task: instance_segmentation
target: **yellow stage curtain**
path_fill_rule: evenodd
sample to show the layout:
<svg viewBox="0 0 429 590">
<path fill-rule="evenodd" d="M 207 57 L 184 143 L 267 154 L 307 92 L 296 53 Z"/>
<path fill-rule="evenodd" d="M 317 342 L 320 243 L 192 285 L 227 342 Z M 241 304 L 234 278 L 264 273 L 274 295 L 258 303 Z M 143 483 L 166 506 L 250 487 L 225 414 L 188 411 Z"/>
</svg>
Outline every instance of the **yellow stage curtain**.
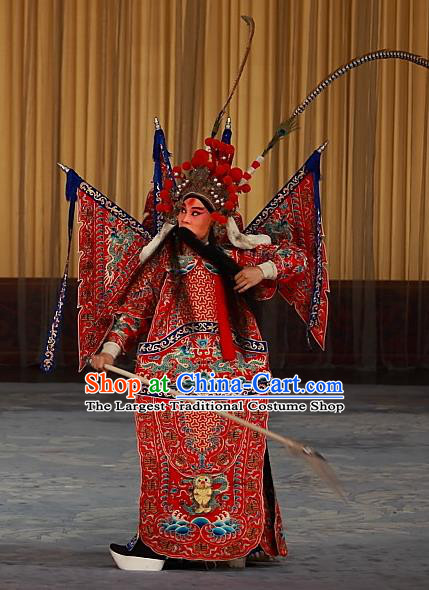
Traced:
<svg viewBox="0 0 429 590">
<path fill-rule="evenodd" d="M 60 275 L 66 252 L 66 210 L 63 175 L 55 165 L 59 161 L 68 165 L 138 219 L 141 215 L 152 174 L 153 115 L 159 116 L 176 162 L 188 158 L 208 133 L 235 77 L 247 37 L 247 28 L 239 15 L 252 15 L 256 22 L 256 33 L 249 63 L 230 108 L 238 165 L 245 167 L 262 151 L 280 120 L 285 119 L 323 77 L 356 55 L 382 48 L 407 50 L 429 57 L 429 2 L 419 0 L 0 0 L 0 174 L 2 185 L 0 227 L 1 277 L 47 277 Z M 363 66 L 330 86 L 299 119 L 299 130 L 272 152 L 254 178 L 252 192 L 240 208 L 248 222 L 320 143 L 330 140 L 322 161 L 322 199 L 331 277 L 337 279 L 429 280 L 429 180 L 428 141 L 429 71 L 409 64 L 389 61 Z M 76 274 L 76 255 L 71 274 Z"/>
</svg>

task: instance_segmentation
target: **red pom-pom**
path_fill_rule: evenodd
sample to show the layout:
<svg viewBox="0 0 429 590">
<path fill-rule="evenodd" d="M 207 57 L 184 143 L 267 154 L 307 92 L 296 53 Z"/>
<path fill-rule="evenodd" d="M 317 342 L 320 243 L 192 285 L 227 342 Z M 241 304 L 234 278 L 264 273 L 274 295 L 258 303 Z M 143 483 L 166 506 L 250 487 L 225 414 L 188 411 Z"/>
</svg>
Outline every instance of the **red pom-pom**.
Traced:
<svg viewBox="0 0 429 590">
<path fill-rule="evenodd" d="M 203 149 L 198 149 L 200 150 L 196 150 L 194 154 L 193 159 L 196 159 L 200 164 L 200 166 L 205 166 L 209 160 L 209 152 Z"/>
<path fill-rule="evenodd" d="M 183 162 L 182 166 L 183 170 L 190 170 L 191 168 L 191 163 L 190 161 L 187 161 Z"/>
<path fill-rule="evenodd" d="M 206 146 L 211 147 L 212 145 L 213 140 L 210 136 L 210 138 L 206 138 L 204 142 Z"/>
<path fill-rule="evenodd" d="M 246 172 L 243 173 L 243 178 L 247 180 L 249 180 L 251 178 L 251 174 L 250 173 L 246 171 Z"/>
<path fill-rule="evenodd" d="M 215 170 L 215 174 L 217 177 L 221 177 L 225 175 L 228 171 L 228 167 L 225 164 L 221 164 L 217 166 Z"/>
<path fill-rule="evenodd" d="M 255 160 L 256 161 L 253 161 L 251 165 L 252 167 L 252 168 L 256 169 L 260 167 L 260 163 L 259 162 Z"/>
<path fill-rule="evenodd" d="M 227 217 L 223 215 L 216 211 L 211 213 L 211 218 L 215 221 L 219 223 L 225 224 L 227 220 Z"/>
<path fill-rule="evenodd" d="M 238 194 L 234 192 L 229 192 L 228 195 L 228 201 L 230 201 L 234 203 L 235 205 L 238 201 Z"/>
<path fill-rule="evenodd" d="M 230 156 L 234 154 L 235 150 L 234 146 L 230 144 L 227 144 L 226 147 L 226 153 Z"/>
<path fill-rule="evenodd" d="M 239 182 L 241 179 L 243 175 L 243 171 L 239 168 L 237 167 L 231 168 L 230 173 L 230 174 L 234 182 Z"/>
<path fill-rule="evenodd" d="M 164 203 L 161 203 L 156 206 L 156 210 L 159 212 L 169 212 L 172 210 L 172 206 L 168 204 Z"/>
<path fill-rule="evenodd" d="M 169 200 L 170 197 L 169 192 L 167 189 L 162 189 L 159 194 L 159 196 L 162 201 Z"/>
<path fill-rule="evenodd" d="M 218 139 L 214 138 L 213 137 L 211 147 L 216 150 L 219 150 L 221 146 L 221 142 Z"/>
<path fill-rule="evenodd" d="M 209 154 L 210 153 L 205 150 L 201 149 L 195 152 L 193 157 L 192 158 L 191 162 L 193 167 L 196 168 L 200 168 L 206 166 L 209 161 Z"/>
<path fill-rule="evenodd" d="M 164 182 L 164 189 L 169 190 L 171 190 L 173 186 L 173 181 L 169 178 L 167 178 Z"/>
<path fill-rule="evenodd" d="M 235 204 L 230 198 L 229 200 L 225 202 L 224 206 L 224 210 L 225 209 L 229 211 L 235 208 Z"/>
<path fill-rule="evenodd" d="M 232 180 L 231 176 L 228 175 L 223 177 L 223 183 L 227 186 L 231 185 L 233 181 L 233 178 Z"/>
<path fill-rule="evenodd" d="M 246 193 L 250 192 L 251 188 L 249 184 L 244 184 L 239 187 L 242 190 L 240 191 Z"/>
<path fill-rule="evenodd" d="M 209 157 L 210 153 L 205 149 L 201 148 L 201 149 L 196 150 L 194 155 L 198 155 L 207 160 L 209 159 Z"/>
<path fill-rule="evenodd" d="M 213 172 L 214 171 L 216 166 L 214 162 L 210 161 L 208 162 L 206 167 L 211 171 L 209 172 Z"/>
<path fill-rule="evenodd" d="M 179 165 L 175 166 L 174 166 L 172 170 L 173 170 L 173 173 L 181 174 L 182 170 L 181 166 L 177 166 Z"/>
</svg>

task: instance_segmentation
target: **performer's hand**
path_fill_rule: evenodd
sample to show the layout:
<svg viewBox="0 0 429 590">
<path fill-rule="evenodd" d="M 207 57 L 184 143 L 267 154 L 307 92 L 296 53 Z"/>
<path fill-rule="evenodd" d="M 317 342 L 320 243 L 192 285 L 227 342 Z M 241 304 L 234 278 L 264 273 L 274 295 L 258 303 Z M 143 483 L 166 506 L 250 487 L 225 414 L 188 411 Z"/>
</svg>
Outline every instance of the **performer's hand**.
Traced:
<svg viewBox="0 0 429 590">
<path fill-rule="evenodd" d="M 111 354 L 105 353 L 99 353 L 101 354 L 96 354 L 92 356 L 90 363 L 93 368 L 100 371 L 104 370 L 104 368 L 105 364 L 109 364 L 113 365 L 114 363 L 114 358 Z"/>
<path fill-rule="evenodd" d="M 261 282 L 264 278 L 262 270 L 258 267 L 249 267 L 251 266 L 243 268 L 239 273 L 237 273 L 234 277 L 236 284 L 234 288 L 238 293 L 242 293 Z"/>
</svg>

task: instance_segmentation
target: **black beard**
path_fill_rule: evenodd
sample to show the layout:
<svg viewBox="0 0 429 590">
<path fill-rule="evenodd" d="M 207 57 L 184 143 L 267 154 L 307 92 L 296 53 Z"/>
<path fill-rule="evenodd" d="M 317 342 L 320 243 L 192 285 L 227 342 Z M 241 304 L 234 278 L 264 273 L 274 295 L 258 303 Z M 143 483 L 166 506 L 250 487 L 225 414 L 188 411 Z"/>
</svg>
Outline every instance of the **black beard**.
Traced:
<svg viewBox="0 0 429 590">
<path fill-rule="evenodd" d="M 190 230 L 184 227 L 178 227 L 176 231 L 179 238 L 182 241 L 218 269 L 222 277 L 229 281 L 233 281 L 233 277 L 243 269 L 219 247 L 214 242 L 204 243 Z"/>
</svg>

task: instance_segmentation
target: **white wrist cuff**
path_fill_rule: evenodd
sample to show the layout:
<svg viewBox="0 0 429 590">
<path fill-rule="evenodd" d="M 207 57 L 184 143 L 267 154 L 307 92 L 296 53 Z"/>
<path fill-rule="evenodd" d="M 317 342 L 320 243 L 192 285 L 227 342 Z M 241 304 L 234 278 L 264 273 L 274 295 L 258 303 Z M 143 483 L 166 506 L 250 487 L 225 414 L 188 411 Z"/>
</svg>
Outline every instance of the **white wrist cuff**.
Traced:
<svg viewBox="0 0 429 590">
<path fill-rule="evenodd" d="M 264 278 L 264 279 L 268 279 L 273 280 L 277 278 L 277 269 L 275 265 L 272 261 L 267 261 L 258 265 L 257 265 L 262 271 Z"/>
<path fill-rule="evenodd" d="M 114 342 L 105 342 L 101 351 L 101 353 L 104 353 L 112 355 L 114 359 L 118 356 L 121 351 L 121 349 L 119 345 Z"/>
</svg>

